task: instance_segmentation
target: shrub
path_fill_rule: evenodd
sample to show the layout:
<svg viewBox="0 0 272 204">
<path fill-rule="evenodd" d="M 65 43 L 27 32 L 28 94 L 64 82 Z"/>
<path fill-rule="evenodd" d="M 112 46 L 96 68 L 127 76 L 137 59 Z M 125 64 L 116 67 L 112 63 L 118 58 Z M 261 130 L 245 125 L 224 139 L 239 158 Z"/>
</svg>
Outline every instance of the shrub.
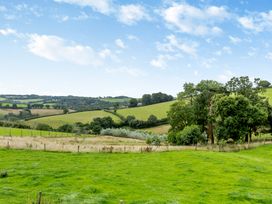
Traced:
<svg viewBox="0 0 272 204">
<path fill-rule="evenodd" d="M 61 132 L 66 132 L 70 133 L 73 132 L 74 127 L 73 126 L 69 124 L 65 124 L 65 125 L 60 126 L 57 130 Z"/>
<path fill-rule="evenodd" d="M 110 128 L 106 129 L 102 129 L 100 134 L 103 135 L 107 135 L 119 137 L 133 138 L 134 139 L 146 140 L 147 143 L 151 144 L 158 145 L 162 142 L 165 142 L 167 138 L 167 136 L 165 135 L 160 135 L 150 134 L 146 132 L 142 131 L 133 131 L 126 129 L 113 129 Z"/>
<path fill-rule="evenodd" d="M 199 127 L 196 125 L 192 125 L 190 126 L 186 126 L 182 131 L 176 132 L 171 132 L 168 137 L 168 141 L 173 144 L 182 145 L 189 145 L 196 144 L 200 142 L 205 142 L 205 140 L 204 136 L 201 132 Z"/>
<path fill-rule="evenodd" d="M 51 131 L 54 129 L 52 127 L 47 124 L 43 124 L 41 123 L 37 125 L 36 128 L 38 130 L 47 131 Z"/>
</svg>

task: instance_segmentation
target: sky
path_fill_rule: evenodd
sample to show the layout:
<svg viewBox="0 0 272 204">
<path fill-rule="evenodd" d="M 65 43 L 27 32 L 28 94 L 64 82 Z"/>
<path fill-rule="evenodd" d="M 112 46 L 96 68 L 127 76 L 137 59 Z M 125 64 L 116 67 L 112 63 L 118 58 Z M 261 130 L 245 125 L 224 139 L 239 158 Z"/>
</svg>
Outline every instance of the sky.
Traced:
<svg viewBox="0 0 272 204">
<path fill-rule="evenodd" d="M 74 95 L 79 96 L 114 96 L 125 95 L 135 97 L 141 97 L 144 93 L 163 92 L 174 95 L 181 91 L 184 82 L 191 82 L 196 83 L 204 79 L 216 80 L 224 83 L 234 76 L 242 76 L 257 77 L 272 81 L 272 0 L 266 0 L 130 0 L 8 0 L 0 0 L 0 94 L 7 94 Z"/>
</svg>

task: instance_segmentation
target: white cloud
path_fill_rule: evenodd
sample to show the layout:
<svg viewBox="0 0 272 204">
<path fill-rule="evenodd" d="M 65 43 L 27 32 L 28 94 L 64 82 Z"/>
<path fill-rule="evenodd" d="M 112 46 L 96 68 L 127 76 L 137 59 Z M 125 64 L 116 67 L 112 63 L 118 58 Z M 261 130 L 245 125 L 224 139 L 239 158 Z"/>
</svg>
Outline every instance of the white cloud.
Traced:
<svg viewBox="0 0 272 204">
<path fill-rule="evenodd" d="M 164 69 L 167 67 L 167 61 L 174 59 L 175 58 L 169 55 L 158 55 L 157 58 L 151 60 L 150 63 L 152 66 L 157 68 Z"/>
<path fill-rule="evenodd" d="M 266 59 L 271 60 L 272 60 L 272 52 L 269 52 L 268 54 L 267 52 Z"/>
<path fill-rule="evenodd" d="M 90 7 L 95 11 L 99 12 L 103 14 L 108 14 L 112 12 L 112 1 L 110 0 L 54 0 L 55 2 L 64 3 L 73 4 L 78 5 L 84 7 Z"/>
<path fill-rule="evenodd" d="M 238 18 L 238 21 L 245 29 L 250 30 L 257 32 L 270 31 L 272 31 L 272 10 L 266 13 L 264 12 L 256 13 L 246 16 Z"/>
<path fill-rule="evenodd" d="M 225 70 L 223 73 L 218 76 L 219 81 L 223 83 L 225 83 L 231 79 L 234 75 L 230 70 Z"/>
<path fill-rule="evenodd" d="M 116 46 L 117 46 L 122 49 L 125 49 L 126 47 L 124 43 L 121 39 L 116 39 L 115 42 Z"/>
<path fill-rule="evenodd" d="M 170 7 L 163 10 L 162 15 L 167 24 L 177 29 L 181 32 L 190 34 L 195 35 L 207 35 L 214 34 L 216 35 L 222 33 L 222 30 L 218 27 L 213 25 L 216 23 L 230 17 L 230 15 L 226 9 L 227 8 L 221 7 L 212 6 L 202 9 L 198 8 L 185 3 L 173 3 Z"/>
<path fill-rule="evenodd" d="M 178 52 L 180 51 L 186 54 L 193 56 L 197 56 L 197 49 L 198 45 L 196 42 L 192 42 L 190 43 L 184 42 L 176 37 L 175 35 L 168 35 L 165 40 L 167 42 L 163 43 L 157 43 L 157 48 L 159 51 L 172 52 Z"/>
<path fill-rule="evenodd" d="M 225 47 L 221 47 L 223 48 L 214 53 L 218 56 L 220 56 L 224 54 L 232 54 L 232 49 L 230 47 L 226 46 L 223 46 Z"/>
<path fill-rule="evenodd" d="M 129 4 L 131 5 L 124 5 L 120 6 L 120 8 L 117 17 L 119 21 L 123 23 L 128 25 L 132 25 L 139 21 L 143 20 L 147 20 L 150 19 L 149 15 L 148 15 L 146 10 L 143 6 L 134 4 Z"/>
<path fill-rule="evenodd" d="M 70 42 L 68 42 L 61 38 L 57 36 L 42 35 L 34 34 L 29 35 L 29 41 L 27 46 L 29 51 L 35 55 L 53 61 L 62 61 L 69 62 L 80 65 L 85 65 L 98 66 L 102 64 L 102 62 L 98 54 L 90 47 L 77 44 Z"/>
<path fill-rule="evenodd" d="M 240 43 L 242 41 L 239 37 L 229 36 L 229 39 L 231 43 L 236 44 Z"/>
<path fill-rule="evenodd" d="M 108 68 L 107 67 L 106 72 L 112 74 L 124 74 L 129 75 L 133 77 L 141 77 L 146 76 L 146 73 L 141 70 L 133 68 L 123 67 L 119 68 L 115 68 L 117 69 L 111 68 L 112 69 Z"/>
<path fill-rule="evenodd" d="M 139 38 L 137 36 L 133 35 L 129 35 L 126 37 L 130 40 L 139 40 Z"/>
<path fill-rule="evenodd" d="M 202 63 L 201 63 L 203 67 L 208 68 L 206 69 L 212 68 L 214 64 L 217 60 L 214 58 L 206 58 L 204 59 L 203 59 Z"/>
<path fill-rule="evenodd" d="M 11 35 L 17 35 L 17 34 L 16 30 L 8 28 L 6 29 L 0 29 L 0 35 L 6 36 Z"/>
</svg>

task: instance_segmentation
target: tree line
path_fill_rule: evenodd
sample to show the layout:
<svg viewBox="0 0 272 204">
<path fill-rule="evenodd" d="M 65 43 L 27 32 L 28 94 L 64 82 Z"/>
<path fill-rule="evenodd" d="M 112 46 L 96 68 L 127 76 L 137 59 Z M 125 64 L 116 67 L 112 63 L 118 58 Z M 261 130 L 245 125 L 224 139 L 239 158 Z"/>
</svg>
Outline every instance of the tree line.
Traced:
<svg viewBox="0 0 272 204">
<path fill-rule="evenodd" d="M 267 99 L 261 95 L 271 84 L 267 81 L 257 78 L 252 82 L 247 75 L 240 77 L 234 77 L 225 84 L 220 83 L 212 80 L 203 80 L 197 84 L 191 83 L 185 83 L 183 91 L 178 94 L 178 101 L 173 104 L 168 114 L 168 117 L 171 127 L 168 138 L 169 142 L 176 144 L 191 144 L 202 141 L 207 140 L 212 144 L 216 141 L 237 142 L 244 142 L 252 140 L 252 134 L 256 135 L 261 128 L 265 131 L 267 127 L 272 127 L 272 108 Z"/>
</svg>

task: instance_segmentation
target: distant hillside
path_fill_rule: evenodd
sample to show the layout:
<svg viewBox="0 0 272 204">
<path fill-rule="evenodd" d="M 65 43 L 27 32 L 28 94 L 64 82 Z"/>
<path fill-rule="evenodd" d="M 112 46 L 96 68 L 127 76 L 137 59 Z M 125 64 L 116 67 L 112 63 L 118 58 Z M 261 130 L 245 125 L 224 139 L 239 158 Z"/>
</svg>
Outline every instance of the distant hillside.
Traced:
<svg viewBox="0 0 272 204">
<path fill-rule="evenodd" d="M 267 88 L 263 95 L 268 98 L 271 105 L 272 105 L 272 88 L 268 88 L 268 90 Z"/>
<path fill-rule="evenodd" d="M 121 120 L 120 119 L 110 113 L 108 113 L 104 111 L 85 111 L 83 112 L 73 113 L 69 114 L 53 116 L 45 117 L 40 118 L 27 121 L 26 124 L 27 124 L 33 127 L 40 123 L 47 124 L 54 128 L 57 128 L 65 124 L 73 124 L 79 122 L 86 123 L 90 123 L 94 118 L 101 117 L 105 117 L 109 116 L 113 118 L 113 120 L 117 122 Z"/>
<path fill-rule="evenodd" d="M 151 114 L 155 115 L 158 119 L 166 118 L 167 117 L 167 113 L 170 109 L 170 106 L 176 101 L 172 101 L 168 102 L 160 103 L 157 104 L 139 107 L 122 109 L 118 110 L 117 113 L 118 113 L 125 117 L 131 115 L 136 117 L 136 119 L 143 120 L 147 120 L 148 118 Z"/>
</svg>

